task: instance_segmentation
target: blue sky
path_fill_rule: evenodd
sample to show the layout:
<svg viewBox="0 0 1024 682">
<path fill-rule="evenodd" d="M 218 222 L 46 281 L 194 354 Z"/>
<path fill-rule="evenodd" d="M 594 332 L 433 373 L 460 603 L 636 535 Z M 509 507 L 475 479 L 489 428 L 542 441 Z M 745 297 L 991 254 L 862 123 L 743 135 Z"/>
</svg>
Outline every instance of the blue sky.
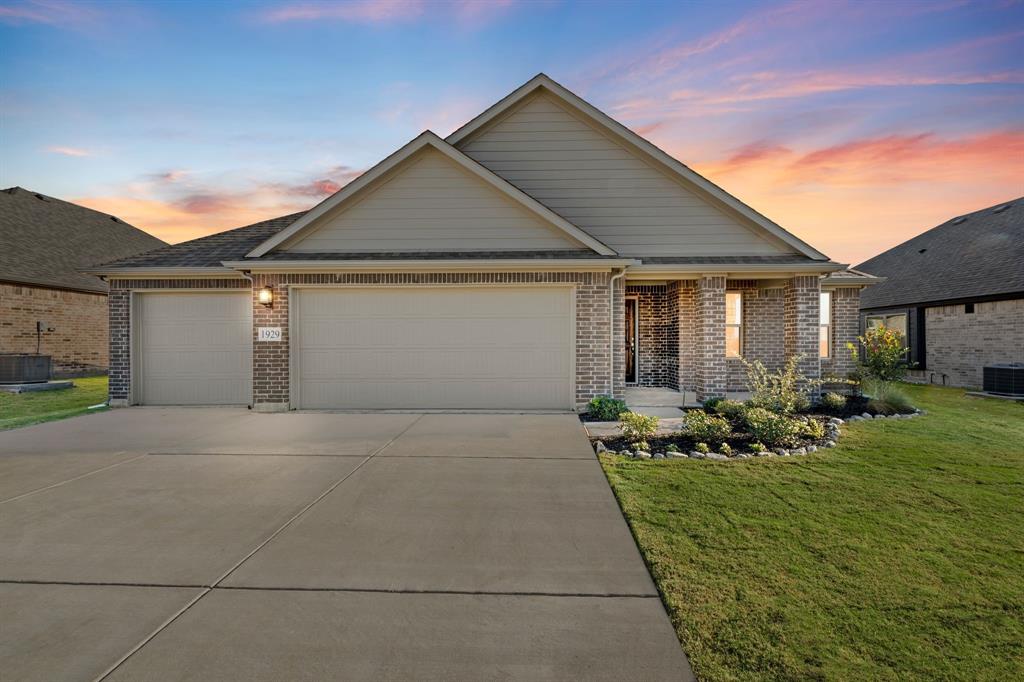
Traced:
<svg viewBox="0 0 1024 682">
<path fill-rule="evenodd" d="M 643 3 L 359 1 L 344 3 L 81 2 L 0 0 L 0 186 L 19 185 L 109 211 L 172 242 L 309 207 L 427 127 L 444 135 L 538 72 L 546 73 L 838 260 L 855 263 L 954 215 L 1024 194 L 1024 6 L 1019 2 Z"/>
</svg>

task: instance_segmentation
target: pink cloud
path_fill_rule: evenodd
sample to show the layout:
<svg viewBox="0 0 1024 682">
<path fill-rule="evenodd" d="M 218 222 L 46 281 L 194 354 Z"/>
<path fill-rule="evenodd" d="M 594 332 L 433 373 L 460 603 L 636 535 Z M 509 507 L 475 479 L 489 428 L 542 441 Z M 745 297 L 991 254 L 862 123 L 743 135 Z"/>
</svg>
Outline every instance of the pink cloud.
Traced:
<svg viewBox="0 0 1024 682">
<path fill-rule="evenodd" d="M 23 1 L 0 5 L 0 22 L 16 25 L 30 23 L 43 24 L 65 28 L 82 29 L 95 25 L 101 18 L 101 14 L 92 8 L 79 3 L 67 2 L 60 0 L 25 0 Z"/>
<path fill-rule="evenodd" d="M 383 24 L 410 21 L 422 16 L 426 6 L 422 0 L 355 0 L 350 2 L 331 2 L 287 4 L 264 13 L 261 18 L 268 23 L 277 23 L 331 19 L 354 23 Z"/>
<path fill-rule="evenodd" d="M 73 147 L 52 145 L 47 147 L 46 151 L 51 153 L 73 157 L 87 157 L 92 155 L 88 150 Z"/>
</svg>

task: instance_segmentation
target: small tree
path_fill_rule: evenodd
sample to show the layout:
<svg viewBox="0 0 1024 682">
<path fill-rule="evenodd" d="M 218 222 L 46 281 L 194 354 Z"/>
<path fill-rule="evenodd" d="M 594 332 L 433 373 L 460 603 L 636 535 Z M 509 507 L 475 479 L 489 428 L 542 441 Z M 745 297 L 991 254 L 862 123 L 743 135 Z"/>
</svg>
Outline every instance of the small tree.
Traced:
<svg viewBox="0 0 1024 682">
<path fill-rule="evenodd" d="M 807 392 L 818 383 L 808 380 L 798 369 L 802 355 L 795 355 L 788 359 L 782 371 L 770 372 L 759 359 L 751 362 L 741 358 L 746 370 L 747 382 L 752 395 L 748 402 L 750 406 L 763 408 L 778 414 L 790 414 L 806 407 L 809 403 Z"/>
<path fill-rule="evenodd" d="M 866 330 L 865 335 L 857 337 L 863 352 L 853 343 L 846 343 L 854 361 L 859 365 L 861 377 L 872 378 L 884 381 L 898 381 L 904 377 L 909 365 L 906 359 L 909 348 L 905 346 L 902 333 L 885 325 Z"/>
</svg>

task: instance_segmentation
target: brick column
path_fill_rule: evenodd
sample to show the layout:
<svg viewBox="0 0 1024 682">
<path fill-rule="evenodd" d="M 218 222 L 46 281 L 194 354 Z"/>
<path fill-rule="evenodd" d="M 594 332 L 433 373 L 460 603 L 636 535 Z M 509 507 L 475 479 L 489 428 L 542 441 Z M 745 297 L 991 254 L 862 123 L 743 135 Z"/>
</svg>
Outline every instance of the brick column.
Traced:
<svg viewBox="0 0 1024 682">
<path fill-rule="evenodd" d="M 831 358 L 821 360 L 821 369 L 823 376 L 830 376 L 844 378 L 855 369 L 855 364 L 849 351 L 846 346 L 847 342 L 856 344 L 859 331 L 859 288 L 849 287 L 831 289 L 832 318 Z"/>
<path fill-rule="evenodd" d="M 610 395 L 623 400 L 625 393 L 625 275 L 612 282 L 613 289 L 612 294 L 613 312 L 612 317 L 614 322 L 610 331 L 610 349 L 614 368 L 612 385 L 610 387 Z"/>
<path fill-rule="evenodd" d="M 795 355 L 803 356 L 798 366 L 801 373 L 809 379 L 816 379 L 820 377 L 821 367 L 818 344 L 820 319 L 819 308 L 820 281 L 817 275 L 792 277 L 786 284 L 784 298 L 785 353 L 787 360 Z"/>
<path fill-rule="evenodd" d="M 726 280 L 725 276 L 702 276 L 697 282 L 696 294 L 695 337 L 695 390 L 699 401 L 714 397 L 725 396 L 727 380 L 727 367 L 725 355 L 725 302 Z"/>
<path fill-rule="evenodd" d="M 253 323 L 253 407 L 255 411 L 268 412 L 286 411 L 289 407 L 290 394 L 289 345 L 289 290 L 277 275 L 255 275 L 252 290 Z M 281 327 L 282 339 L 278 341 L 258 341 L 258 327 Z M 273 304 L 269 307 L 258 302 L 258 293 L 265 285 L 273 288 Z"/>
<path fill-rule="evenodd" d="M 130 352 L 130 310 L 131 294 L 129 290 L 118 289 L 115 282 L 111 282 L 108 298 L 109 360 L 108 375 L 109 379 L 108 398 L 112 407 L 128 406 L 130 393 L 130 371 L 131 363 Z"/>
</svg>

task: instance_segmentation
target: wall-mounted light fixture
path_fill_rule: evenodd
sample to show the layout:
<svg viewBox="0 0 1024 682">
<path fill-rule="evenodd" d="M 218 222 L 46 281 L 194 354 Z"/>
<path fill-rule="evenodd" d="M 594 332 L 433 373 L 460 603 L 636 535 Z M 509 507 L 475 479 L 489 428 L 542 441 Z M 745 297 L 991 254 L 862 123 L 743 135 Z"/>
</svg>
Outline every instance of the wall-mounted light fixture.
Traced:
<svg viewBox="0 0 1024 682">
<path fill-rule="evenodd" d="M 273 305 L 273 289 L 269 286 L 263 286 L 258 292 L 258 302 L 269 307 Z"/>
</svg>

